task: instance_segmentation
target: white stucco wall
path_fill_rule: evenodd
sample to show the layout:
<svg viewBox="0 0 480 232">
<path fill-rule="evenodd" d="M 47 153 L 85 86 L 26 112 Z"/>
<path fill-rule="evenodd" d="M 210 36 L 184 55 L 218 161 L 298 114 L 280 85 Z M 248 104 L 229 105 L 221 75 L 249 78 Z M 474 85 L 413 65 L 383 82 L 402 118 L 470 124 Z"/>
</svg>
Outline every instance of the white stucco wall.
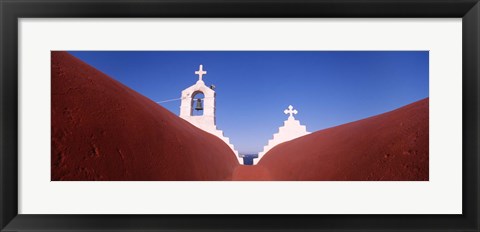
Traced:
<svg viewBox="0 0 480 232">
<path fill-rule="evenodd" d="M 272 139 L 269 140 L 266 146 L 265 145 L 263 151 L 258 154 L 258 158 L 254 159 L 253 163 L 256 165 L 268 151 L 279 144 L 305 135 L 309 134 L 306 129 L 306 126 L 300 124 L 300 121 L 296 120 L 292 115 L 285 122 L 284 120 L 284 125 L 279 128 L 278 132 L 274 134 Z"/>
</svg>

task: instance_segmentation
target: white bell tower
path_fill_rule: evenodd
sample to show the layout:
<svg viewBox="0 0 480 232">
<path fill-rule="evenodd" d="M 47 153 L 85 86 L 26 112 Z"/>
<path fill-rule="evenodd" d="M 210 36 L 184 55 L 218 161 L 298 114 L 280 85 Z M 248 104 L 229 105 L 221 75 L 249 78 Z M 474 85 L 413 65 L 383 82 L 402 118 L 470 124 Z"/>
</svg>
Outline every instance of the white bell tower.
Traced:
<svg viewBox="0 0 480 232">
<path fill-rule="evenodd" d="M 207 87 L 202 78 L 207 72 L 203 70 L 203 65 L 199 65 L 199 70 L 194 73 L 199 76 L 198 82 L 182 91 L 181 96 L 180 117 L 184 119 L 197 127 L 222 139 L 232 150 L 235 154 L 240 164 L 243 164 L 243 159 L 239 157 L 238 153 L 230 143 L 229 138 L 224 136 L 222 131 L 217 129 L 215 117 L 215 100 L 216 94 L 213 87 Z M 198 103 L 200 104 L 202 109 L 200 115 L 194 115 L 194 111 Z M 197 97 L 203 95 L 203 98 Z"/>
</svg>

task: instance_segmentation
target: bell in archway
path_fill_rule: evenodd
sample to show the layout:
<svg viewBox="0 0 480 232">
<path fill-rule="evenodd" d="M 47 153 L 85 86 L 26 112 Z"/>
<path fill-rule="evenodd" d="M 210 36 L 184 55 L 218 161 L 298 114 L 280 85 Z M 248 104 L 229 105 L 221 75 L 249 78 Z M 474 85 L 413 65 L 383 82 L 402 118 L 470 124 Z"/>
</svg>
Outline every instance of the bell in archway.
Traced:
<svg viewBox="0 0 480 232">
<path fill-rule="evenodd" d="M 198 111 L 203 110 L 202 101 L 201 99 L 197 99 L 195 110 L 196 110 Z"/>
</svg>

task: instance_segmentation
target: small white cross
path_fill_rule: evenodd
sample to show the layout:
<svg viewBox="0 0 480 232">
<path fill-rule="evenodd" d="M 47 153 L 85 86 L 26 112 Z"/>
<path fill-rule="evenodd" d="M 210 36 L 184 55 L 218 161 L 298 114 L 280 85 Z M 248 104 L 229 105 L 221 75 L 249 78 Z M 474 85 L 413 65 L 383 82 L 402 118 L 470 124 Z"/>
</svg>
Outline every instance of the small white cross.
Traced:
<svg viewBox="0 0 480 232">
<path fill-rule="evenodd" d="M 290 106 L 289 104 L 288 109 L 287 109 L 283 112 L 286 114 L 290 114 L 289 117 L 289 119 L 294 119 L 293 114 L 297 114 L 298 112 L 297 110 L 293 110 L 293 106 L 291 104 Z"/>
<path fill-rule="evenodd" d="M 200 63 L 199 70 L 194 72 L 196 73 L 194 74 L 199 75 L 199 80 L 202 81 L 202 76 L 206 74 L 207 74 L 207 72 L 203 70 L 203 65 L 201 64 Z"/>
</svg>

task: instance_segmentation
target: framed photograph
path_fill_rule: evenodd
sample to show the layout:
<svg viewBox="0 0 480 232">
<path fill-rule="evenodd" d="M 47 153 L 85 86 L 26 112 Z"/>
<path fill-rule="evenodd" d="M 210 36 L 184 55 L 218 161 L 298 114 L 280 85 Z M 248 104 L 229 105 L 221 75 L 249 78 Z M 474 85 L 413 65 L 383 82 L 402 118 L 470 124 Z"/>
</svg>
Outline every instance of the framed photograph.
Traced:
<svg viewBox="0 0 480 232">
<path fill-rule="evenodd" d="M 480 231 L 478 193 L 479 161 L 478 138 L 480 6 L 477 0 L 453 1 L 322 1 L 149 1 L 1 1 L 1 178 L 0 231 L 148 231 L 206 230 L 239 231 L 283 230 L 346 231 Z"/>
</svg>

